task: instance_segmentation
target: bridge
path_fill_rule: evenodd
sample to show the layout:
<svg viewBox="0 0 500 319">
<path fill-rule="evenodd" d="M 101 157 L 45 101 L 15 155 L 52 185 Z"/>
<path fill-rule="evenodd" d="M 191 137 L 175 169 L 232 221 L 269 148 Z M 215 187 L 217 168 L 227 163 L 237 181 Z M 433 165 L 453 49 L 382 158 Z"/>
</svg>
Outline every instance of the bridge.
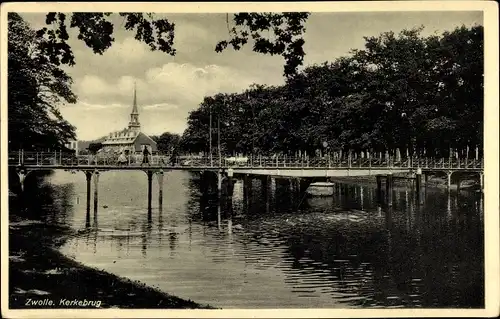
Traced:
<svg viewBox="0 0 500 319">
<path fill-rule="evenodd" d="M 230 158 L 183 156 L 172 158 L 162 155 L 153 155 L 148 157 L 148 163 L 143 163 L 142 155 L 130 155 L 120 162 L 117 157 L 103 154 L 91 155 L 77 155 L 65 152 L 28 152 L 21 150 L 8 153 L 8 167 L 16 169 L 23 190 L 25 177 L 32 171 L 41 170 L 51 170 L 82 171 L 87 177 L 87 212 L 90 208 L 90 182 L 94 176 L 94 206 L 96 212 L 97 206 L 99 173 L 111 170 L 140 170 L 146 172 L 148 179 L 148 211 L 151 211 L 151 188 L 153 175 L 158 176 L 160 206 L 161 206 L 163 187 L 163 176 L 165 171 L 180 170 L 199 172 L 206 177 L 209 172 L 217 182 L 217 190 L 220 198 L 223 182 L 227 183 L 226 187 L 232 195 L 233 177 L 242 177 L 246 182 L 250 178 L 259 178 L 266 190 L 273 178 L 287 181 L 300 192 L 304 192 L 313 180 L 327 180 L 335 177 L 358 176 L 376 176 L 378 193 L 381 193 L 382 177 L 385 177 L 386 193 L 392 197 L 387 199 L 388 205 L 392 203 L 393 178 L 411 178 L 416 181 L 417 197 L 420 197 L 421 177 L 424 176 L 426 186 L 428 174 L 446 174 L 448 189 L 451 185 L 451 175 L 457 173 L 467 173 L 477 175 L 481 190 L 483 186 L 483 160 L 452 158 L 414 158 L 374 157 L 359 155 L 339 157 L 322 156 L 322 157 L 259 156 L 254 155 L 242 158 Z M 457 187 L 461 187 L 458 179 Z"/>
</svg>

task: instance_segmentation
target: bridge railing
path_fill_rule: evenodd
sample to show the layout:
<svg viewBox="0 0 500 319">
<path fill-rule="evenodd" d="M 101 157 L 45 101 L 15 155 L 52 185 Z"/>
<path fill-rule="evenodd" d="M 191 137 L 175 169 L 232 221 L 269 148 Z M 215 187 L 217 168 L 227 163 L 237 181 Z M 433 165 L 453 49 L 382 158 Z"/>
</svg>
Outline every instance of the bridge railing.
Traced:
<svg viewBox="0 0 500 319">
<path fill-rule="evenodd" d="M 235 167 L 258 168 L 365 168 L 378 167 L 407 168 L 438 169 L 483 169 L 483 160 L 468 159 L 444 158 L 439 159 L 433 158 L 406 158 L 402 159 L 394 158 L 349 158 L 317 157 L 265 156 L 253 156 L 236 158 L 232 157 L 226 157 L 219 159 L 218 157 L 184 156 L 173 157 L 161 155 L 153 155 L 148 157 L 148 165 L 167 167 L 175 166 L 196 167 Z M 9 153 L 9 165 L 63 166 L 143 166 L 143 156 L 134 154 L 121 158 L 117 155 L 102 154 L 92 155 L 75 155 L 71 153 L 59 152 L 32 152 L 21 151 Z"/>
</svg>

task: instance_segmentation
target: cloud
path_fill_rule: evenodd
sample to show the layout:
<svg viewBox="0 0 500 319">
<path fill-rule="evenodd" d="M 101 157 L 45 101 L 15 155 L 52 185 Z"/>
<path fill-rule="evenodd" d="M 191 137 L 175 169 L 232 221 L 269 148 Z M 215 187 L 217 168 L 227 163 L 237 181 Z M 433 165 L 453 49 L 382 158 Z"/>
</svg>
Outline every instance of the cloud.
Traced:
<svg viewBox="0 0 500 319">
<path fill-rule="evenodd" d="M 127 105 L 123 104 L 93 104 L 81 101 L 74 105 L 66 106 L 61 108 L 61 114 L 73 125 L 78 129 L 76 131 L 78 139 L 85 140 L 94 139 L 109 134 L 110 132 L 120 130 L 127 127 L 130 118 L 131 104 Z M 165 132 L 182 133 L 186 126 L 186 112 L 180 112 L 178 106 L 170 104 L 154 104 L 152 105 L 146 105 L 140 109 L 139 120 L 141 124 L 142 131 L 151 135 L 159 135 Z"/>
<path fill-rule="evenodd" d="M 139 61 L 145 58 L 148 52 L 147 46 L 143 43 L 142 43 L 131 37 L 127 37 L 121 42 L 114 43 L 111 47 L 106 53 L 108 55 L 128 63 L 133 62 Z"/>
<path fill-rule="evenodd" d="M 146 105 L 142 107 L 142 109 L 147 110 L 160 110 L 158 109 L 165 110 L 171 110 L 178 109 L 179 107 L 178 105 L 167 103 L 158 103 L 156 104 Z"/>
<path fill-rule="evenodd" d="M 171 108 L 171 104 L 183 108 L 192 109 L 201 103 L 204 97 L 221 92 L 229 93 L 234 92 L 240 92 L 249 87 L 256 79 L 233 68 L 214 65 L 208 65 L 204 67 L 198 67 L 189 63 L 182 64 L 171 62 L 158 67 L 147 70 L 142 77 L 122 76 L 114 81 L 107 81 L 95 75 L 86 75 L 76 84 L 76 90 L 80 99 L 88 103 L 103 104 L 110 104 L 114 103 L 130 105 L 132 101 L 134 82 L 137 86 L 137 92 L 138 104 L 150 108 Z"/>
<path fill-rule="evenodd" d="M 104 105 L 105 104 L 96 104 L 88 103 L 84 101 L 80 101 L 79 106 L 82 109 L 107 109 L 126 108 L 130 108 L 130 105 L 128 105 L 117 103 L 112 103 Z"/>
</svg>

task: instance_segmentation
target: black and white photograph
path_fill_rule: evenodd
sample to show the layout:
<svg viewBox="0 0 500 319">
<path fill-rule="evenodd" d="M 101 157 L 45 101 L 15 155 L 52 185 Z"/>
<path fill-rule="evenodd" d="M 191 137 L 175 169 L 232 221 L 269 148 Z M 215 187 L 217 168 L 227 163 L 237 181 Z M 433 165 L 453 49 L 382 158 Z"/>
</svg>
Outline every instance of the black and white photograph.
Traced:
<svg viewBox="0 0 500 319">
<path fill-rule="evenodd" d="M 369 2 L 277 3 L 142 3 L 42 3 L 2 5 L 2 316 L 9 318 L 35 316 L 33 309 L 54 317 L 101 316 L 99 311 L 114 310 L 119 318 L 134 310 L 133 317 L 147 316 L 148 311 L 163 316 L 233 316 L 302 317 L 425 315 L 469 316 L 499 315 L 498 107 L 498 4 L 487 1 L 375 1 Z"/>
</svg>

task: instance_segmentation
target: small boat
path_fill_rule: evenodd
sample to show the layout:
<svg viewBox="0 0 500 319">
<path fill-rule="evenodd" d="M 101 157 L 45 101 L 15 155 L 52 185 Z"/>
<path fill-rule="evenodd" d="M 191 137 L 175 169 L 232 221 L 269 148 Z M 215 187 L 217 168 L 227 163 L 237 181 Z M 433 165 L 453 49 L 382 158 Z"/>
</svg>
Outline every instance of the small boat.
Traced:
<svg viewBox="0 0 500 319">
<path fill-rule="evenodd" d="M 306 191 L 307 194 L 313 196 L 332 196 L 333 194 L 334 188 L 333 190 L 334 183 L 330 182 L 314 182 L 316 183 L 311 183 L 307 190 Z"/>
</svg>

